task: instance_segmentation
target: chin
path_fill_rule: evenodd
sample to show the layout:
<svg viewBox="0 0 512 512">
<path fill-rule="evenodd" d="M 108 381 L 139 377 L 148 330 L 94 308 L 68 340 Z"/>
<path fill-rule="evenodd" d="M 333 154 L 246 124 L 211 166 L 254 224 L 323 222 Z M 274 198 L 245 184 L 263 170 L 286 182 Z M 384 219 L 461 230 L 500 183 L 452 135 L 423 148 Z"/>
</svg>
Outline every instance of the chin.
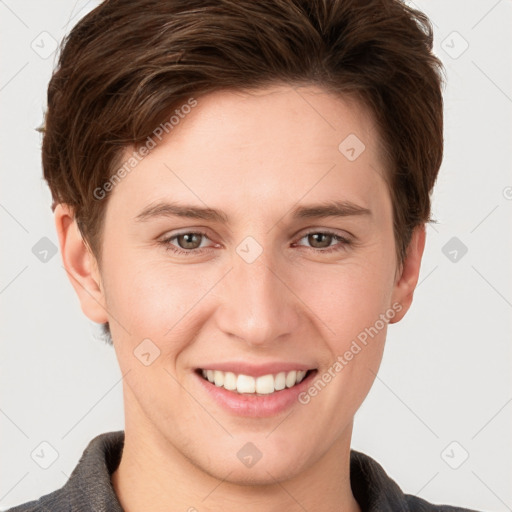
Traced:
<svg viewBox="0 0 512 512">
<path fill-rule="evenodd" d="M 289 480 L 304 470 L 310 457 L 303 453 L 299 453 L 298 447 L 303 443 L 297 440 L 297 448 L 285 443 L 272 443 L 268 440 L 254 443 L 248 442 L 235 442 L 237 449 L 227 448 L 220 453 L 210 455 L 208 459 L 199 463 L 200 469 L 217 479 L 239 485 L 272 485 L 277 482 Z M 211 463 L 217 459 L 216 465 Z"/>
<path fill-rule="evenodd" d="M 284 462 L 270 461 L 263 462 L 263 458 L 251 468 L 242 467 L 238 464 L 232 464 L 224 466 L 217 471 L 213 476 L 219 479 L 236 485 L 249 486 L 260 486 L 271 485 L 291 479 L 299 473 L 301 469 L 293 460 L 287 459 Z"/>
</svg>

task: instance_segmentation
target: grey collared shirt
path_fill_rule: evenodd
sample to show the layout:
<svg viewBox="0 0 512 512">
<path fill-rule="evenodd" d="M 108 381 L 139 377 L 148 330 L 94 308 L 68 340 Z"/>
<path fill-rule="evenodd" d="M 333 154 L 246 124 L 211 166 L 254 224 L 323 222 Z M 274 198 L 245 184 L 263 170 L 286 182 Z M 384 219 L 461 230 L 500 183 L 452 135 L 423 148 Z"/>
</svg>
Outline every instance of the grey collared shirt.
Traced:
<svg viewBox="0 0 512 512">
<path fill-rule="evenodd" d="M 124 441 L 124 430 L 100 434 L 91 440 L 67 482 L 63 487 L 36 500 L 11 508 L 7 512 L 123 512 L 111 482 L 111 476 L 120 463 Z M 417 497 L 403 493 L 398 486 L 375 460 L 361 452 L 351 450 L 350 465 L 350 477 L 353 494 L 363 512 L 476 512 L 472 510 L 444 505 L 435 505 Z"/>
</svg>

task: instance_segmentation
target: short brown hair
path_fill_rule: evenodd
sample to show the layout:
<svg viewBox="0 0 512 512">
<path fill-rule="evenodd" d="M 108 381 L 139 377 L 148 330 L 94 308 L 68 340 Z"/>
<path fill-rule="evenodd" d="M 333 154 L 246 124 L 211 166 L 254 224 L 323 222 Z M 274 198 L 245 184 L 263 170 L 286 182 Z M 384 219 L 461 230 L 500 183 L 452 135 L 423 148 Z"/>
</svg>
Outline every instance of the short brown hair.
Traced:
<svg viewBox="0 0 512 512">
<path fill-rule="evenodd" d="M 442 160 L 443 138 L 442 65 L 432 53 L 433 34 L 429 20 L 424 14 L 396 0 L 107 0 L 84 17 L 63 41 L 58 66 L 50 80 L 42 152 L 44 173 L 55 203 L 67 203 L 73 208 L 83 236 L 99 260 L 103 213 L 108 199 L 98 200 L 94 192 L 112 177 L 126 148 L 139 147 L 169 116 L 174 109 L 191 97 L 225 89 L 252 89 L 280 83 L 318 85 L 341 96 L 355 96 L 370 109 L 378 126 L 390 162 L 387 180 L 393 206 L 394 232 L 398 263 L 403 263 L 413 228 L 430 220 L 430 196 Z"/>
</svg>

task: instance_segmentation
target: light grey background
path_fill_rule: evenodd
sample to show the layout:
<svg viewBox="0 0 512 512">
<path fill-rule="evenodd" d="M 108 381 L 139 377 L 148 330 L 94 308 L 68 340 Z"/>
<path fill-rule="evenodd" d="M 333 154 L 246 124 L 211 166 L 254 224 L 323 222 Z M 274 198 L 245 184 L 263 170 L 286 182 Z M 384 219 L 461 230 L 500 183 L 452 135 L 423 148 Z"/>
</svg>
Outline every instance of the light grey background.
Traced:
<svg viewBox="0 0 512 512">
<path fill-rule="evenodd" d="M 419 283 L 412 309 L 401 323 L 390 327 L 384 358 L 376 383 L 356 416 L 353 447 L 375 458 L 404 491 L 431 501 L 493 511 L 512 510 L 512 394 L 511 377 L 512 247 L 511 236 L 512 190 L 511 155 L 512 71 L 510 64 L 512 5 L 511 0 L 419 0 L 414 4 L 430 16 L 436 32 L 435 50 L 446 66 L 445 156 L 434 196 L 433 213 L 439 223 L 428 228 L 428 239 Z M 122 383 L 114 352 L 97 339 L 98 328 L 84 317 L 58 256 L 45 255 L 38 243 L 45 236 L 57 246 L 48 190 L 41 177 L 40 135 L 33 129 L 41 123 L 48 81 L 56 58 L 51 49 L 96 2 L 0 0 L 0 29 L 2 64 L 0 72 L 1 132 L 1 161 L 0 218 L 1 227 L 0 296 L 1 305 L 0 404 L 0 508 L 4 509 L 55 490 L 65 483 L 89 441 L 97 434 L 123 428 Z M 51 450 L 41 442 L 50 443 L 59 456 L 47 470 L 36 463 L 51 462 Z M 32 452 L 41 453 L 47 458 L 31 458 Z M 462 256 L 461 244 L 468 248 Z"/>
</svg>

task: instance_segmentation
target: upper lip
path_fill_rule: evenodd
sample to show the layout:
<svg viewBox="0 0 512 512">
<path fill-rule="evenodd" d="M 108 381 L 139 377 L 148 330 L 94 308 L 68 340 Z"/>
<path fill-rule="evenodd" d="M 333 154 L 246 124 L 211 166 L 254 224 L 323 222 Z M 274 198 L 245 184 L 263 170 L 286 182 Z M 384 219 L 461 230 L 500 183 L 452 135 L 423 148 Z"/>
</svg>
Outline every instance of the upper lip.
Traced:
<svg viewBox="0 0 512 512">
<path fill-rule="evenodd" d="M 199 366 L 198 369 L 205 370 L 219 370 L 225 372 L 231 372 L 237 374 L 242 374 L 255 377 L 271 374 L 276 374 L 282 372 L 289 372 L 295 370 L 301 370 L 305 371 L 315 369 L 315 366 L 306 364 L 290 362 L 276 362 L 278 361 L 261 364 L 253 364 L 245 362 L 211 362 L 207 363 L 203 366 Z"/>
</svg>

